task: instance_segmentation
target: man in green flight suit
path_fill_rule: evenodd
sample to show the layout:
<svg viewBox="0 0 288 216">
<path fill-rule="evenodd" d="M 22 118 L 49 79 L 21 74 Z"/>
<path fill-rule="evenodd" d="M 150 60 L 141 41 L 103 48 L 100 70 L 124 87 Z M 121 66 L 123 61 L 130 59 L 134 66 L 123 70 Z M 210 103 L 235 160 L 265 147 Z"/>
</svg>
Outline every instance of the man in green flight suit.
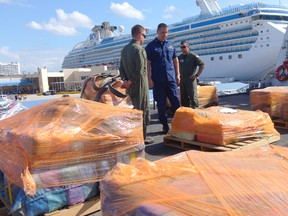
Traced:
<svg viewBox="0 0 288 216">
<path fill-rule="evenodd" d="M 147 74 L 147 63 L 146 52 L 142 45 L 146 36 L 146 29 L 140 25 L 136 25 L 131 28 L 132 39 L 129 44 L 126 45 L 121 52 L 120 71 L 120 75 L 124 83 L 122 87 L 127 89 L 127 93 L 131 98 L 134 109 L 143 110 L 143 135 L 145 140 L 145 144 L 150 144 L 154 142 L 153 138 L 148 138 L 146 135 L 147 126 L 150 121 L 149 98 L 149 88 Z"/>
<path fill-rule="evenodd" d="M 202 62 L 198 55 L 194 54 L 195 53 L 190 52 L 188 42 L 182 40 L 181 44 L 181 48 L 182 54 L 178 57 L 180 69 L 180 95 L 181 105 L 187 107 L 197 108 L 198 106 L 197 80 L 204 68 L 204 62 Z M 198 70 L 196 74 L 196 71 L 198 65 Z"/>
</svg>

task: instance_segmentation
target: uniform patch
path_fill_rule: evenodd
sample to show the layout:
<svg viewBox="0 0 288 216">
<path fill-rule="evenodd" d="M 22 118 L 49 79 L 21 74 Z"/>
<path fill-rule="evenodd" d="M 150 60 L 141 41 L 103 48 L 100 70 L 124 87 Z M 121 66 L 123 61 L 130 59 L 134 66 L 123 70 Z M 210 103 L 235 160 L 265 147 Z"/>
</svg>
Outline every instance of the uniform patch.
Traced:
<svg viewBox="0 0 288 216">
<path fill-rule="evenodd" d="M 174 48 L 175 47 L 171 45 L 167 48 L 173 50 Z"/>
</svg>

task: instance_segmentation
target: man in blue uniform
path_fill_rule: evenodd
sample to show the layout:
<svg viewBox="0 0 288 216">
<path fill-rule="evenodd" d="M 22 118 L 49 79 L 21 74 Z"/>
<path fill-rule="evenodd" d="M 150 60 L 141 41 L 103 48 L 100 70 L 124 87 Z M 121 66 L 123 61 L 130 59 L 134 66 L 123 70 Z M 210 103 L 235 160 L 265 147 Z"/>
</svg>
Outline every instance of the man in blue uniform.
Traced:
<svg viewBox="0 0 288 216">
<path fill-rule="evenodd" d="M 153 88 L 153 96 L 155 101 L 157 102 L 158 116 L 160 122 L 163 126 L 163 133 L 167 133 L 169 131 L 169 127 L 167 119 L 166 104 L 167 96 L 170 101 L 173 113 L 180 107 L 180 102 L 179 102 L 177 86 L 180 82 L 179 65 L 178 59 L 176 55 L 176 49 L 172 41 L 167 40 L 168 32 L 168 27 L 165 23 L 160 23 L 157 28 L 157 37 L 146 46 L 147 60 L 147 70 L 149 86 L 151 88 Z"/>
</svg>

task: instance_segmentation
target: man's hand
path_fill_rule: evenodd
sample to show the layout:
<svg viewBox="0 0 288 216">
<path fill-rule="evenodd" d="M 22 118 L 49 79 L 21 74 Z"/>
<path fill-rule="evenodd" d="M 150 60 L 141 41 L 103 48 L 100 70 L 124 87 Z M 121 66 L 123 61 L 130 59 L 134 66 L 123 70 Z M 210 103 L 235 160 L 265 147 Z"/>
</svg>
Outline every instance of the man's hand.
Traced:
<svg viewBox="0 0 288 216">
<path fill-rule="evenodd" d="M 125 89 L 129 89 L 131 86 L 132 82 L 130 80 L 126 80 L 122 82 L 124 83 L 121 85 L 121 88 Z"/>
<path fill-rule="evenodd" d="M 154 87 L 154 83 L 152 79 L 150 78 L 148 79 L 149 87 L 149 88 L 153 88 Z"/>
<path fill-rule="evenodd" d="M 197 74 L 193 75 L 191 75 L 190 78 L 192 80 L 197 79 L 199 78 L 195 75 Z"/>
<path fill-rule="evenodd" d="M 180 76 L 178 74 L 176 77 L 176 82 L 178 86 L 180 83 Z"/>
</svg>

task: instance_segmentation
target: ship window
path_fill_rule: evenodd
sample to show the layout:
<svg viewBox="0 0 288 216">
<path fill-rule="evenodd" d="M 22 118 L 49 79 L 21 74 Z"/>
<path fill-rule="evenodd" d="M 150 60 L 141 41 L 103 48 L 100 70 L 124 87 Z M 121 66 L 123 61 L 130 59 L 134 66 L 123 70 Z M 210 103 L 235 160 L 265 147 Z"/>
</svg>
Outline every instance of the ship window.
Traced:
<svg viewBox="0 0 288 216">
<path fill-rule="evenodd" d="M 220 55 L 219 60 L 223 60 L 223 56 L 221 56 Z"/>
<path fill-rule="evenodd" d="M 214 57 L 211 57 L 211 61 L 214 61 Z"/>
<path fill-rule="evenodd" d="M 231 59 L 232 59 L 232 55 L 229 55 L 228 58 Z"/>
<path fill-rule="evenodd" d="M 260 40 L 263 40 L 263 38 L 260 38 Z"/>
<path fill-rule="evenodd" d="M 238 58 L 242 58 L 242 54 L 238 54 Z"/>
<path fill-rule="evenodd" d="M 268 47 L 269 47 L 269 44 L 265 45 Z"/>
<path fill-rule="evenodd" d="M 269 37 L 266 37 L 266 39 L 269 39 Z"/>
<path fill-rule="evenodd" d="M 263 33 L 262 29 L 260 32 L 261 33 Z"/>
<path fill-rule="evenodd" d="M 269 32 L 269 29 L 267 29 L 266 32 Z"/>
<path fill-rule="evenodd" d="M 263 47 L 263 45 L 260 45 L 260 47 Z"/>
<path fill-rule="evenodd" d="M 81 76 L 81 80 L 84 80 L 89 77 L 87 76 Z"/>
</svg>

